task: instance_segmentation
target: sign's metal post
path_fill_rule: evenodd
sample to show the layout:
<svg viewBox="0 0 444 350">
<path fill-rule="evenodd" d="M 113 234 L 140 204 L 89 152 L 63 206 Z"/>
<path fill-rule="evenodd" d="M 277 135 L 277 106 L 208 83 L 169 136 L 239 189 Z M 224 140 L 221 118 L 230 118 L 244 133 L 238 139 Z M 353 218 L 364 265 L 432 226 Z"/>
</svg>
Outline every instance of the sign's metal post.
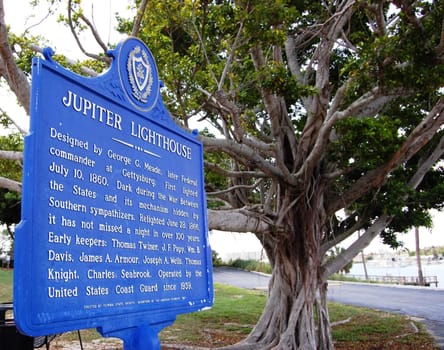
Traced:
<svg viewBox="0 0 444 350">
<path fill-rule="evenodd" d="M 161 350 L 160 341 L 158 335 L 152 328 L 146 325 L 141 325 L 134 330 L 129 333 L 127 342 L 124 339 L 124 350 L 140 350 L 144 349 L 155 350 Z"/>
<path fill-rule="evenodd" d="M 160 328 L 149 325 L 143 324 L 137 327 L 123 329 L 123 330 L 109 332 L 109 333 L 100 333 L 105 337 L 114 337 L 119 338 L 123 340 L 124 350 L 161 350 L 161 345 L 158 333 L 161 329 L 171 324 L 173 321 L 161 325 Z"/>
<path fill-rule="evenodd" d="M 14 315 L 20 332 L 34 336 L 59 333 L 71 330 L 96 327 L 104 337 L 116 336 L 123 339 L 125 350 L 160 349 L 159 331 L 173 322 L 178 314 L 202 310 L 213 304 L 212 255 L 209 247 L 203 165 L 203 147 L 196 132 L 188 133 L 179 128 L 171 118 L 162 101 L 157 70 L 152 54 L 141 40 L 127 37 L 110 54 L 113 59 L 110 69 L 99 77 L 85 78 L 65 69 L 53 60 L 53 51 L 44 50 L 45 59 L 34 58 L 33 65 L 30 132 L 25 139 L 22 203 L 22 220 L 16 230 L 14 288 Z"/>
</svg>

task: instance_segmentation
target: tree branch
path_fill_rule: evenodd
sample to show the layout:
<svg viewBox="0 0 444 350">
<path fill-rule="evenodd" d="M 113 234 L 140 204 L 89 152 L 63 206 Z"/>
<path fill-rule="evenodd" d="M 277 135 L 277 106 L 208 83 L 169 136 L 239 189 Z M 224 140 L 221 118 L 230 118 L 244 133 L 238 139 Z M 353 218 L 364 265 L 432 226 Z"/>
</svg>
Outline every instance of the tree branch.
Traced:
<svg viewBox="0 0 444 350">
<path fill-rule="evenodd" d="M 90 29 L 92 34 L 96 41 L 102 49 L 105 54 L 107 53 L 108 49 L 107 45 L 104 43 L 99 34 L 94 24 L 87 18 L 82 14 L 84 13 L 79 13 L 79 17 L 83 20 Z"/>
<path fill-rule="evenodd" d="M 239 117 L 240 113 L 240 109 L 230 100 L 228 98 L 225 91 L 220 90 L 213 94 L 210 93 L 206 90 L 200 87 L 196 88 L 208 97 L 208 104 L 216 110 L 222 116 L 230 116 L 233 122 L 234 130 L 237 140 L 270 156 L 274 155 L 275 150 L 273 145 L 267 143 L 247 134 L 241 126 Z M 217 127 L 214 123 L 211 124 L 221 131 L 221 127 Z M 226 136 L 227 133 L 220 132 Z"/>
<path fill-rule="evenodd" d="M 348 217 L 341 222 L 343 224 L 344 222 L 347 227 L 347 221 L 353 221 L 353 224 L 350 226 L 345 228 L 343 231 L 336 234 L 334 232 L 331 236 L 331 238 L 327 238 L 325 242 L 322 243 L 321 248 L 321 254 L 323 255 L 330 249 L 344 240 L 349 237 L 363 227 L 364 223 L 368 222 L 368 216 L 364 214 L 359 217 L 355 214 Z"/>
<path fill-rule="evenodd" d="M 148 0 L 142 0 L 142 1 L 137 11 L 136 17 L 134 22 L 131 34 L 132 36 L 137 37 L 138 33 L 139 33 L 142 20 L 148 4 Z"/>
<path fill-rule="evenodd" d="M 307 84 L 306 77 L 302 72 L 301 65 L 299 62 L 297 54 L 297 43 L 301 41 L 305 40 L 305 36 L 302 34 L 300 34 L 296 37 L 289 35 L 285 43 L 285 51 L 288 63 L 289 69 L 293 78 L 295 79 L 297 83 L 303 85 Z M 310 104 L 312 100 L 312 96 L 301 96 L 302 105 L 306 106 Z"/>
<path fill-rule="evenodd" d="M 228 73 L 235 56 L 235 52 L 239 44 L 243 28 L 243 22 L 241 22 L 235 39 L 231 47 L 231 51 L 229 57 L 228 57 L 219 81 L 218 86 L 218 90 L 221 90 L 223 86 L 226 77 Z"/>
<path fill-rule="evenodd" d="M 0 150 L 0 159 L 10 160 L 21 161 L 23 160 L 23 152 L 16 151 L 12 151 Z"/>
<path fill-rule="evenodd" d="M 386 28 L 387 24 L 385 20 L 384 13 L 384 7 L 385 3 L 386 2 L 382 1 L 377 4 L 371 4 L 366 1 L 359 1 L 358 3 L 361 7 L 366 9 L 368 10 L 374 15 L 376 24 L 375 26 L 372 22 L 368 23 L 370 24 L 373 31 L 379 36 L 384 36 L 386 33 Z"/>
<path fill-rule="evenodd" d="M 210 152 L 213 150 L 225 152 L 241 163 L 251 168 L 259 169 L 269 176 L 278 178 L 285 181 L 289 184 L 296 185 L 296 182 L 292 178 L 285 175 L 277 168 L 268 161 L 261 157 L 256 150 L 244 144 L 236 142 L 232 140 L 211 138 L 203 136 L 199 136 L 204 144 L 205 150 Z"/>
<path fill-rule="evenodd" d="M 9 44 L 7 27 L 5 21 L 5 16 L 3 0 L 0 0 L 0 66 L 2 66 L 2 74 L 11 89 L 17 97 L 20 104 L 29 115 L 30 101 L 30 85 L 25 75 L 15 62 L 12 50 Z"/>
<path fill-rule="evenodd" d="M 221 114 L 228 120 L 231 119 L 234 131 L 234 136 L 238 142 L 243 142 L 243 140 L 245 133 L 241 125 L 240 117 L 241 115 L 241 110 L 233 101 L 229 99 L 225 91 L 223 90 L 219 90 L 214 93 L 214 97 L 219 105 L 224 107 Z"/>
<path fill-rule="evenodd" d="M 300 137 L 296 159 L 298 171 L 297 177 L 301 178 L 307 174 L 310 174 L 312 169 L 316 166 L 317 162 L 327 143 L 328 139 L 325 137 L 333 125 L 331 121 L 323 131 L 324 136 L 320 136 L 322 125 L 327 116 L 327 106 L 329 105 L 330 91 L 330 58 L 332 53 L 332 49 L 340 36 L 346 23 L 348 22 L 354 10 L 352 5 L 356 2 L 353 0 L 349 0 L 344 2 L 335 14 L 329 17 L 329 19 L 323 24 L 319 34 L 321 40 L 314 53 L 310 64 L 316 65 L 315 86 L 317 93 L 310 101 L 310 105 L 306 106 L 307 114 L 307 121 Z M 309 75 L 310 66 L 305 73 Z"/>
<path fill-rule="evenodd" d="M 81 13 L 74 11 L 72 5 L 72 0 L 68 0 L 68 24 L 71 31 L 78 46 L 83 53 L 87 56 L 91 58 L 109 63 L 111 62 L 111 58 L 107 56 L 102 56 L 90 53 L 86 51 L 79 38 L 75 30 L 73 19 L 73 10 L 77 16 L 85 22 L 90 29 L 96 41 L 103 49 L 105 54 L 108 50 L 107 46 L 103 42 L 100 37 L 100 36 L 92 23 Z"/>
<path fill-rule="evenodd" d="M 248 212 L 247 214 L 245 209 L 225 210 L 216 210 L 208 209 L 208 221 L 209 229 L 219 230 L 223 231 L 232 232 L 243 232 L 266 233 L 270 231 L 271 227 L 267 224 L 258 218 L 251 216 Z"/>
<path fill-rule="evenodd" d="M 97 72 L 85 66 L 80 66 L 79 68 L 82 73 L 88 76 L 95 77 L 99 75 Z M 29 47 L 34 51 L 43 54 L 43 49 L 34 44 L 30 44 Z M 67 57 L 64 60 L 65 63 L 71 66 L 77 66 L 78 64 L 79 63 Z"/>
<path fill-rule="evenodd" d="M 431 167 L 439 161 L 441 157 L 444 153 L 444 135 L 440 140 L 438 144 L 433 150 L 428 157 L 424 157 L 420 160 L 418 169 L 409 181 L 408 185 L 414 189 L 415 189 L 419 186 L 427 172 L 431 169 Z"/>
<path fill-rule="evenodd" d="M 208 55 L 205 43 L 196 25 L 194 20 L 192 21 L 197 36 L 201 47 L 205 58 L 208 64 L 211 76 L 217 86 L 218 82 L 216 76 L 213 69 L 210 67 L 212 66 L 211 61 L 208 56 Z"/>
<path fill-rule="evenodd" d="M 264 88 L 260 88 L 263 101 L 271 122 L 271 133 L 276 140 L 275 157 L 277 166 L 286 178 L 290 178 L 290 173 L 294 167 L 294 161 L 297 151 L 297 139 L 293 129 L 292 121 L 290 120 L 283 97 L 274 94 L 271 90 Z M 259 71 L 266 66 L 266 62 L 261 45 L 258 45 L 251 49 L 251 55 L 256 70 Z M 276 62 L 282 62 L 282 53 L 280 48 L 273 46 L 273 60 Z"/>
<path fill-rule="evenodd" d="M 374 224 L 369 228 L 349 247 L 340 254 L 333 259 L 329 261 L 323 265 L 323 270 L 322 279 L 325 281 L 332 275 L 348 264 L 357 254 L 370 244 L 377 235 L 385 228 L 389 225 L 393 218 L 384 214 L 378 218 Z"/>
<path fill-rule="evenodd" d="M 6 111 L 1 108 L 0 109 L 0 114 L 2 114 L 6 116 L 6 117 L 14 126 L 22 135 L 25 135 L 27 132 L 27 130 L 26 130 L 19 125 Z M 0 58 L 0 62 L 1 64 L 1 60 Z M 1 77 L 1 73 L 0 71 L 0 75 Z"/>
<path fill-rule="evenodd" d="M 268 177 L 267 175 L 262 172 L 254 171 L 231 171 L 224 169 L 217 165 L 213 163 L 204 160 L 204 164 L 206 168 L 216 172 L 221 175 L 226 177 L 235 178 L 247 177 L 250 178 L 252 177 L 257 178 L 264 178 Z"/>
<path fill-rule="evenodd" d="M 250 185 L 237 185 L 229 187 L 223 190 L 212 192 L 207 192 L 207 195 L 212 196 L 216 196 L 230 192 L 231 192 L 238 189 L 249 189 L 251 190 L 255 188 L 263 181 L 262 179 L 258 179 L 254 184 Z"/>
<path fill-rule="evenodd" d="M 347 83 L 343 87 L 339 88 L 336 95 L 333 100 L 330 109 L 327 113 L 327 117 L 320 127 L 314 144 L 311 148 L 307 157 L 297 173 L 294 175 L 296 178 L 303 177 L 305 173 L 309 173 L 317 164 L 323 155 L 325 150 L 331 139 L 333 127 L 338 121 L 352 116 L 356 117 L 374 115 L 388 102 L 401 94 L 401 91 L 397 91 L 390 95 L 385 95 L 379 94 L 379 87 L 376 87 L 352 103 L 349 107 L 342 111 L 334 110 L 339 104 L 343 97 L 343 93 Z"/>
<path fill-rule="evenodd" d="M 435 49 L 435 53 L 440 59 L 444 58 L 444 18 L 442 23 L 441 30 L 440 41 L 439 43 Z"/>
<path fill-rule="evenodd" d="M 20 182 L 13 180 L 0 176 L 0 188 L 4 188 L 15 192 L 21 193 L 22 191 L 22 186 Z"/>
</svg>

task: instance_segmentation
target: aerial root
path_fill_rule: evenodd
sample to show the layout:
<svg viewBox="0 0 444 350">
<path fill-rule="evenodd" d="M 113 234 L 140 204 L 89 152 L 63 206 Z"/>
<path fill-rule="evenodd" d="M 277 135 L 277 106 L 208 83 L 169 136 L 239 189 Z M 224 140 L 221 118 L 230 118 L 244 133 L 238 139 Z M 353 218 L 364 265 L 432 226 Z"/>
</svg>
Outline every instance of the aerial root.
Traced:
<svg viewBox="0 0 444 350">
<path fill-rule="evenodd" d="M 410 324 L 412 331 L 412 332 L 407 333 L 396 336 L 395 338 L 402 338 L 410 335 L 419 333 L 419 329 L 418 328 L 412 320 L 410 323 Z"/>
<path fill-rule="evenodd" d="M 347 318 L 347 319 L 334 322 L 331 323 L 331 325 L 332 327 L 340 325 L 345 324 L 351 321 L 352 317 L 351 317 Z"/>
<path fill-rule="evenodd" d="M 253 343 L 243 342 L 239 342 L 239 343 L 223 347 L 217 348 L 217 350 L 271 350 L 275 348 L 277 344 L 276 342 L 269 343 L 259 342 Z"/>
</svg>

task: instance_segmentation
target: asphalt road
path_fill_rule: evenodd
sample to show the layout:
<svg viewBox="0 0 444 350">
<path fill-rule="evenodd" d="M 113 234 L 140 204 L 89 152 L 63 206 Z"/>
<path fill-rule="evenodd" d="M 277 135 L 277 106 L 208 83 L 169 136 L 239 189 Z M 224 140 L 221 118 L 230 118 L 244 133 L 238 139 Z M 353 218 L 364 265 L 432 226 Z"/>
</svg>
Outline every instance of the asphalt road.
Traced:
<svg viewBox="0 0 444 350">
<path fill-rule="evenodd" d="M 213 267 L 213 280 L 218 283 L 235 286 L 236 287 L 248 289 L 267 289 L 270 278 L 270 276 L 262 274 L 249 272 L 233 268 L 223 267 Z"/>
<path fill-rule="evenodd" d="M 378 285 L 359 283 L 330 282 L 329 286 L 328 295 L 329 300 L 339 303 L 360 306 L 402 314 L 417 318 L 424 324 L 426 328 L 435 338 L 441 349 L 444 350 L 444 289 L 429 287 L 419 287 L 397 286 Z M 218 283 L 226 284 L 248 289 L 267 289 L 270 277 L 267 275 L 258 274 L 230 268 L 214 268 L 214 281 Z"/>
</svg>

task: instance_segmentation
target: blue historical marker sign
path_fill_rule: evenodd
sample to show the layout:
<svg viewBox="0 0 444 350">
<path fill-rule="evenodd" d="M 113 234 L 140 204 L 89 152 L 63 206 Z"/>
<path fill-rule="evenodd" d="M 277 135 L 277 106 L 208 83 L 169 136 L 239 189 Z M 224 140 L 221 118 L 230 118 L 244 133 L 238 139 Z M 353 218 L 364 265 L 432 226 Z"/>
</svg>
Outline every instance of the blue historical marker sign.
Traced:
<svg viewBox="0 0 444 350">
<path fill-rule="evenodd" d="M 46 50 L 46 60 L 34 58 L 33 67 L 30 131 L 25 140 L 22 210 L 22 220 L 16 231 L 15 252 L 14 297 L 15 317 L 19 329 L 30 335 L 41 335 L 97 326 L 104 335 L 118 335 L 133 345 L 136 339 L 155 339 L 159 329 L 172 322 L 177 314 L 200 310 L 213 304 L 211 253 L 208 243 L 203 171 L 203 147 L 196 134 L 188 134 L 175 125 L 161 99 L 156 65 L 148 48 L 137 38 L 128 38 L 110 53 L 114 60 L 109 71 L 97 78 L 85 78 L 66 70 L 52 60 L 52 53 Z"/>
</svg>

